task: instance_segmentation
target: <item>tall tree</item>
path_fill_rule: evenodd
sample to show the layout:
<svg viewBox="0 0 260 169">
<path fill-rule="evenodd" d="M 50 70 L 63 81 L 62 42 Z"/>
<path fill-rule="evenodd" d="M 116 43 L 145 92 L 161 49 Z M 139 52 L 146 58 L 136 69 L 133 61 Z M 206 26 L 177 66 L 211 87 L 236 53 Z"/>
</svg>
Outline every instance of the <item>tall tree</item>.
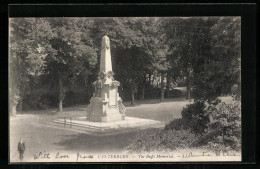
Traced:
<svg viewBox="0 0 260 169">
<path fill-rule="evenodd" d="M 88 76 L 91 71 L 86 71 L 88 67 L 89 70 L 94 68 L 97 62 L 97 51 L 90 38 L 90 33 L 89 28 L 92 26 L 90 21 L 86 19 L 64 18 L 56 18 L 54 19 L 48 19 L 52 27 L 52 31 L 56 33 L 57 37 L 51 39 L 50 43 L 53 49 L 57 51 L 57 55 L 48 55 L 46 59 L 48 63 L 44 73 L 45 77 L 48 78 L 48 84 L 51 84 L 52 89 L 58 93 L 59 107 L 58 111 L 62 113 L 63 102 L 65 95 L 66 90 L 73 87 L 73 85 L 78 77 Z"/>
<path fill-rule="evenodd" d="M 150 63 L 147 65 L 148 69 L 147 74 L 151 73 L 153 71 L 152 70 L 158 74 L 160 74 L 160 76 L 159 76 L 161 80 L 160 85 L 161 90 L 160 93 L 160 101 L 163 102 L 164 98 L 165 87 L 166 87 L 165 81 L 165 77 L 169 68 L 169 63 L 167 59 L 168 55 L 172 54 L 171 53 L 169 49 L 169 44 L 166 39 L 166 35 L 162 30 L 163 25 L 162 21 L 158 18 L 152 18 L 147 25 L 149 27 L 146 31 L 146 45 L 144 46 L 149 57 Z"/>
<path fill-rule="evenodd" d="M 73 88 L 76 80 L 82 78 L 85 82 L 92 73 L 92 69 L 94 69 L 97 62 L 97 49 L 90 36 L 90 30 L 93 25 L 92 20 L 87 18 L 19 18 L 10 20 L 10 64 L 10 83 L 12 91 L 10 91 L 10 96 L 16 98 L 20 97 L 20 106 L 23 97 L 31 90 L 33 86 L 40 88 L 45 88 L 49 89 L 51 87 L 52 91 L 58 94 L 59 106 L 59 111 L 62 111 L 62 102 L 65 96 L 66 89 Z M 14 103 L 12 107 L 17 107 Z"/>
<path fill-rule="evenodd" d="M 196 81 L 195 86 L 194 94 L 197 99 L 209 99 L 211 100 L 223 94 L 232 94 L 232 88 L 235 84 L 237 90 L 235 92 L 239 99 L 240 93 L 240 86 L 241 60 L 241 25 L 241 21 L 239 17 L 220 17 L 222 18 L 217 18 L 215 23 L 211 28 L 211 35 L 212 39 L 210 44 L 211 44 L 212 57 L 208 59 L 206 63 L 204 64 L 205 70 L 198 73 L 199 81 Z"/>
<path fill-rule="evenodd" d="M 194 86 L 194 78 L 198 79 L 196 73 L 202 71 L 203 71 L 203 65 L 207 59 L 211 57 L 211 51 L 210 40 L 211 38 L 210 33 L 210 29 L 212 24 L 211 21 L 206 18 L 170 18 L 172 19 L 167 19 L 163 21 L 165 31 L 167 35 L 166 36 L 170 44 L 171 52 L 171 57 L 168 58 L 171 66 L 168 73 L 173 73 L 175 70 L 175 78 L 177 72 L 186 79 L 186 83 L 187 91 L 186 99 L 189 99 L 191 94 L 191 90 Z"/>
<path fill-rule="evenodd" d="M 32 85 L 42 72 L 46 64 L 44 60 L 47 54 L 55 54 L 56 51 L 52 49 L 48 42 L 49 38 L 55 37 L 54 33 L 50 31 L 50 27 L 49 23 L 42 19 L 28 18 L 11 18 L 10 21 L 9 44 L 9 63 L 10 67 L 9 74 L 9 83 L 10 87 L 9 90 L 11 114 L 14 115 L 16 114 L 16 106 L 19 100 L 21 106 L 24 97 L 26 93 L 30 92 Z M 22 111 L 22 107 L 20 110 Z"/>
<path fill-rule="evenodd" d="M 199 18 L 175 18 L 164 21 L 165 29 L 174 57 L 171 58 L 176 59 L 177 64 L 176 65 L 182 75 L 186 78 L 187 94 L 187 99 L 188 99 L 191 91 L 194 99 L 213 99 L 222 94 L 230 94 L 232 86 L 236 85 L 239 86 L 240 76 L 240 18 L 236 17 L 218 18 L 214 17 L 212 18 L 203 17 Z"/>
</svg>

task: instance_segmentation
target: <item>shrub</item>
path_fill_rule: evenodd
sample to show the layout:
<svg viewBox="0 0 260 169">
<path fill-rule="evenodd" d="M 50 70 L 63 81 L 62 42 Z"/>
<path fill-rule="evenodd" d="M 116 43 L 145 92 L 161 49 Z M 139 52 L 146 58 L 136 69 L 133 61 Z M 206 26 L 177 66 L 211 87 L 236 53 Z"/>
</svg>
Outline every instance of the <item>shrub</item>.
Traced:
<svg viewBox="0 0 260 169">
<path fill-rule="evenodd" d="M 152 86 L 148 85 L 150 86 L 147 86 L 145 93 L 145 98 L 150 98 L 148 99 L 156 98 L 160 98 L 161 89 L 157 87 Z"/>
<path fill-rule="evenodd" d="M 202 101 L 196 101 L 196 102 L 187 106 L 187 107 L 183 109 L 181 113 L 182 115 L 182 124 L 184 129 L 188 129 L 193 133 L 197 135 L 199 134 L 203 134 L 207 128 L 208 125 L 210 121 L 209 116 L 205 109 L 206 107 L 205 103 Z"/>
<path fill-rule="evenodd" d="M 212 100 L 206 104 L 198 101 L 191 105 L 190 105 L 183 109 L 182 114 L 182 118 L 173 120 L 165 126 L 164 130 L 150 130 L 145 132 L 141 132 L 136 135 L 131 141 L 131 142 L 127 148 L 127 150 L 131 152 L 150 151 L 159 151 L 174 150 L 178 148 L 198 147 L 205 148 L 216 151 L 224 151 L 222 152 L 233 150 L 238 151 L 241 147 L 241 103 L 235 102 L 228 104 L 221 102 L 220 104 L 220 100 Z"/>
<path fill-rule="evenodd" d="M 217 151 L 222 150 L 222 151 L 233 150 L 239 150 L 241 146 L 241 103 L 237 102 L 229 104 L 226 104 L 223 102 L 217 105 L 209 105 L 207 109 L 211 116 L 211 121 L 203 137 L 200 138 L 197 143 L 198 144 L 204 145 L 209 148 Z"/>
<path fill-rule="evenodd" d="M 186 148 L 190 147 L 196 138 L 196 136 L 192 134 L 187 130 L 188 131 L 182 130 L 177 131 L 175 130 L 160 130 L 156 129 L 158 130 L 153 130 L 143 131 L 139 132 L 131 141 L 128 147 L 126 147 L 126 150 L 130 152 L 139 152 L 162 151 L 174 150 L 178 148 Z"/>
<path fill-rule="evenodd" d="M 183 128 L 183 121 L 180 117 L 180 119 L 175 119 L 170 122 L 169 123 L 165 125 L 165 130 L 182 130 Z"/>
<path fill-rule="evenodd" d="M 180 90 L 176 89 L 173 89 L 169 91 L 169 97 L 174 97 L 172 98 L 176 97 L 179 97 L 184 95 Z"/>
</svg>

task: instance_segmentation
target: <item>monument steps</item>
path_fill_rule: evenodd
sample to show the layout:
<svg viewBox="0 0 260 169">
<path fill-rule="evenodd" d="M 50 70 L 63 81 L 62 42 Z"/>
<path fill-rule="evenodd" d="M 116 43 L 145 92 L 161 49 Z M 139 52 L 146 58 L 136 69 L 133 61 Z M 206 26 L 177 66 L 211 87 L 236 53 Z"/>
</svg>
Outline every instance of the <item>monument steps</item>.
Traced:
<svg viewBox="0 0 260 169">
<path fill-rule="evenodd" d="M 112 122 L 98 122 L 100 123 L 94 122 L 96 123 L 85 121 L 80 121 L 74 120 L 70 121 L 66 121 L 66 125 L 64 125 L 64 119 L 59 119 L 52 122 L 48 122 L 50 125 L 59 127 L 60 128 L 87 134 L 91 135 L 102 136 L 114 135 L 124 133 L 142 130 L 150 128 L 161 128 L 165 125 L 157 121 L 137 118 L 127 117 L 127 120 L 118 121 Z"/>
</svg>

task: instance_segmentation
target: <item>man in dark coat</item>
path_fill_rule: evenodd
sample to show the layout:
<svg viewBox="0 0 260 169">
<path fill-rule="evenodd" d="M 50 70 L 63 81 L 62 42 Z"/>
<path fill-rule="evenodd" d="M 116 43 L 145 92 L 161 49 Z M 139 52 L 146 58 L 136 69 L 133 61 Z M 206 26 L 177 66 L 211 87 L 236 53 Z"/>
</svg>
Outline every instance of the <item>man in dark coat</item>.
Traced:
<svg viewBox="0 0 260 169">
<path fill-rule="evenodd" d="M 23 154 L 25 150 L 25 144 L 21 138 L 20 137 L 20 142 L 19 140 L 18 145 L 19 157 L 22 162 L 23 159 Z"/>
</svg>

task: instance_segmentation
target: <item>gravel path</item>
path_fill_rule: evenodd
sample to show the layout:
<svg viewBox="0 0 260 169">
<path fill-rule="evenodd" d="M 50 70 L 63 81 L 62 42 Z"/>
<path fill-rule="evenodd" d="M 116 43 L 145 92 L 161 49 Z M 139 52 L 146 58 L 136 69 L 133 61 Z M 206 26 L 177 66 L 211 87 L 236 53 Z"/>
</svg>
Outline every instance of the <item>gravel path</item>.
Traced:
<svg viewBox="0 0 260 169">
<path fill-rule="evenodd" d="M 131 138 L 135 136 L 136 132 L 124 133 L 118 135 L 106 136 L 102 137 L 96 136 L 92 136 L 82 133 L 78 133 L 73 131 L 65 130 L 61 128 L 50 127 L 43 124 L 39 123 L 39 119 L 43 116 L 52 116 L 44 114 L 49 111 L 39 111 L 33 112 L 31 111 L 10 118 L 10 162 L 19 162 L 19 156 L 17 150 L 17 145 L 20 138 L 24 139 L 26 146 L 26 150 L 24 156 L 24 161 L 34 161 L 34 154 L 39 154 L 39 152 L 54 153 L 60 152 L 61 153 L 75 153 L 80 152 L 84 153 L 111 152 L 121 152 L 128 144 Z M 181 111 L 186 105 L 192 103 L 183 99 L 179 99 L 171 102 L 157 103 L 153 100 L 148 102 L 131 107 L 128 106 L 126 115 L 128 116 L 144 118 L 156 120 L 168 121 L 172 119 L 181 118 Z M 74 107 L 64 108 L 64 113 L 67 115 L 85 115 L 85 106 Z"/>
</svg>

